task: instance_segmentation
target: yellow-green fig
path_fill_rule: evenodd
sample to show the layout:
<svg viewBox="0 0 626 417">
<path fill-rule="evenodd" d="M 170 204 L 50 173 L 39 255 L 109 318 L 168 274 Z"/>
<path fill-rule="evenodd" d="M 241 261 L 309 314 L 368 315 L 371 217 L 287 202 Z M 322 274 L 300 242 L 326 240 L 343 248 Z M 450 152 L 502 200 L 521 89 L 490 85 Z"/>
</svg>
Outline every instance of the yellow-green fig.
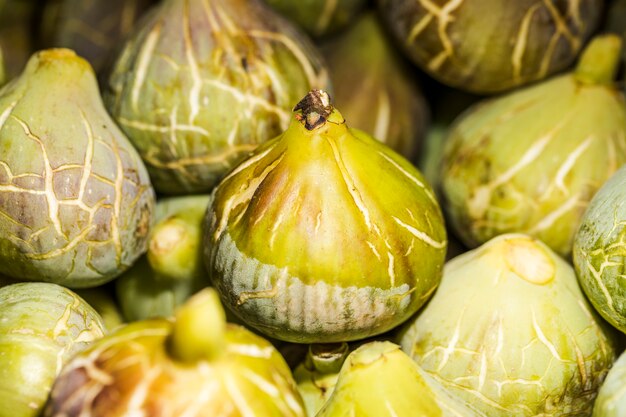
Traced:
<svg viewBox="0 0 626 417">
<path fill-rule="evenodd" d="M 93 70 L 87 62 L 68 49 L 51 49 L 38 52 L 30 59 L 23 73 L 0 90 L 0 213 L 0 272 L 18 279 L 51 282 L 74 288 L 93 287 L 113 279 L 131 266 L 146 249 L 155 201 L 154 194 L 147 171 L 138 154 L 107 113 L 102 103 Z"/>
<path fill-rule="evenodd" d="M 466 245 L 474 247 L 500 234 L 518 232 L 535 236 L 563 256 L 571 254 L 574 235 L 589 202 L 598 189 L 626 160 L 626 100 L 614 83 L 621 43 L 616 35 L 606 35 L 594 39 L 585 51 L 576 69 L 572 72 L 473 106 L 456 121 L 446 141 L 441 178 L 444 198 L 451 223 L 457 234 Z"/>
<path fill-rule="evenodd" d="M 126 417 L 137 415 L 156 417 L 240 417 L 244 416 L 267 417 L 304 417 L 305 413 L 291 373 L 283 359 L 270 343 L 239 326 L 226 323 L 218 295 L 210 288 L 197 294 L 178 310 L 173 320 L 157 319 L 132 323 L 95 343 L 68 363 L 55 383 L 44 417 Z"/>
<path fill-rule="evenodd" d="M 206 217 L 205 236 L 205 259 L 210 275 L 225 304 L 248 325 L 273 338 L 300 343 L 330 343 L 361 339 L 390 330 L 407 319 L 423 305 L 438 285 L 447 245 L 446 233 L 440 208 L 430 187 L 416 168 L 388 147 L 363 132 L 350 128 L 325 91 L 313 90 L 295 107 L 289 128 L 281 135 L 263 145 L 225 177 L 215 189 Z"/>
<path fill-rule="evenodd" d="M 391 41 L 373 12 L 369 12 L 361 16 L 346 32 L 324 44 L 322 50 L 326 58 L 334 88 L 333 100 L 351 126 L 366 132 L 387 145 L 410 160 L 414 160 L 428 125 L 429 110 L 415 77 Z"/>
<path fill-rule="evenodd" d="M 121 52 L 108 79 L 105 96 L 109 111 L 142 155 L 157 191 L 169 194 L 190 194 L 210 191 L 219 179 L 259 144 L 274 137 L 288 127 L 291 107 L 311 88 L 324 88 L 328 85 L 327 74 L 318 53 L 305 35 L 259 0 L 164 0 L 135 30 Z"/>
<path fill-rule="evenodd" d="M 499 92 L 540 80 L 565 69 L 572 63 L 595 28 L 603 11 L 603 0 L 564 0 L 556 1 L 514 0 L 378 0 L 379 8 L 391 31 L 413 61 L 435 78 L 449 86 L 481 94 Z"/>
<path fill-rule="evenodd" d="M 399 338 L 403 350 L 452 395 L 489 417 L 590 416 L 597 391 L 614 361 L 617 349 L 612 331 L 595 313 L 578 285 L 573 268 L 543 243 L 526 235 L 508 234 L 494 238 L 479 248 L 457 257 L 446 264 L 441 285 L 426 307 L 403 328 Z"/>
<path fill-rule="evenodd" d="M 56 284 L 46 283 L 17 283 L 0 288 L 0 417 L 39 417 L 43 409 L 54 381 L 61 369 L 73 356 L 104 336 L 105 330 L 101 317 L 86 302 L 73 292 Z"/>
</svg>

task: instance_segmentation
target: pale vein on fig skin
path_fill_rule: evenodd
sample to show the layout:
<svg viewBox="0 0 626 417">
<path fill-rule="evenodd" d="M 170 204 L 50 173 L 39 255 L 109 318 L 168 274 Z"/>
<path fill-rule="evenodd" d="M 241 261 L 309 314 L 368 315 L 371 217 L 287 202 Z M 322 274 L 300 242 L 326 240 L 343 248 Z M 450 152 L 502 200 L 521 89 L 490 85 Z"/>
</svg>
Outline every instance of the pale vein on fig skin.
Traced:
<svg viewBox="0 0 626 417">
<path fill-rule="evenodd" d="M 125 182 L 130 184 L 139 189 L 138 195 L 130 205 L 134 206 L 144 193 L 148 191 L 148 187 L 138 184 L 125 176 L 119 149 L 115 140 L 110 144 L 99 138 L 94 137 L 92 129 L 85 115 L 81 110 L 80 115 L 87 140 L 87 147 L 82 164 L 66 164 L 53 168 L 44 143 L 32 130 L 28 124 L 13 113 L 21 97 L 8 106 L 0 115 L 0 130 L 12 120 L 19 125 L 25 135 L 39 145 L 41 151 L 39 156 L 43 159 L 44 170 L 43 174 L 30 173 L 14 174 L 8 164 L 4 161 L 0 161 L 0 165 L 8 176 L 11 183 L 17 178 L 28 177 L 44 179 L 44 189 L 40 190 L 21 187 L 11 184 L 0 184 L 0 192 L 14 192 L 45 196 L 48 212 L 48 218 L 51 224 L 41 229 L 34 231 L 27 225 L 21 223 L 6 213 L 0 210 L 0 215 L 14 224 L 30 232 L 27 240 L 14 235 L 9 238 L 18 244 L 24 244 L 32 251 L 24 254 L 29 258 L 35 260 L 45 260 L 60 256 L 74 249 L 81 244 L 86 244 L 88 252 L 85 266 L 100 276 L 100 272 L 91 264 L 93 247 L 113 243 L 116 253 L 116 262 L 118 266 L 123 265 L 121 237 L 119 233 L 119 226 L 122 195 L 122 188 Z M 82 169 L 81 179 L 78 197 L 70 199 L 59 199 L 55 192 L 53 184 L 55 174 L 65 170 L 75 168 Z M 63 206 L 76 206 L 89 214 L 88 225 L 72 238 L 64 232 L 59 217 L 59 209 Z M 103 177 L 92 171 L 92 159 L 94 155 L 94 147 L 95 141 L 108 148 L 115 159 L 116 165 L 116 175 L 113 181 Z M 103 199 L 95 203 L 93 207 L 89 207 L 84 201 L 86 185 L 89 178 L 114 186 L 115 196 L 112 204 L 105 204 Z M 103 241 L 88 241 L 87 236 L 95 229 L 94 218 L 97 211 L 102 208 L 113 211 L 110 234 L 110 239 Z M 51 225 L 59 236 L 68 242 L 62 247 L 42 253 L 37 253 L 31 241 L 47 230 Z"/>
<path fill-rule="evenodd" d="M 284 131 L 289 121 L 290 113 L 280 107 L 259 96 L 257 89 L 269 88 L 254 77 L 264 75 L 270 80 L 272 88 L 280 103 L 285 103 L 288 99 L 286 90 L 275 71 L 263 62 L 256 66 L 263 74 L 250 73 L 240 69 L 240 76 L 250 79 L 252 90 L 245 92 L 233 87 L 217 74 L 214 78 L 206 78 L 199 68 L 198 59 L 194 54 L 189 24 L 189 5 L 185 3 L 185 13 L 183 13 L 183 33 L 185 41 L 186 64 L 178 64 L 163 53 L 156 53 L 161 33 L 162 20 L 156 23 L 145 40 L 139 55 L 137 70 L 130 91 L 132 107 L 135 113 L 139 115 L 138 100 L 145 85 L 148 70 L 154 58 L 159 58 L 175 64 L 175 69 L 180 72 L 189 71 L 194 82 L 189 96 L 190 114 L 186 124 L 171 123 L 164 125 L 148 123 L 140 119 L 134 120 L 123 117 L 117 117 L 121 124 L 125 127 L 140 131 L 170 133 L 170 137 L 176 137 L 176 132 L 195 132 L 208 138 L 211 134 L 205 129 L 197 125 L 195 119 L 201 108 L 206 107 L 207 103 L 201 103 L 201 89 L 203 85 L 211 85 L 230 95 L 242 105 L 242 117 L 250 117 L 258 106 L 277 116 Z M 201 0 L 208 24 L 214 29 L 212 33 L 216 43 L 236 60 L 241 61 L 243 57 L 239 54 L 230 37 L 235 36 L 245 36 L 279 43 L 290 51 L 300 64 L 311 86 L 322 86 L 328 78 L 325 70 L 317 72 L 297 44 L 286 35 L 259 30 L 242 31 L 223 9 L 206 0 Z M 187 150 L 180 155 L 181 149 L 169 145 L 171 157 L 152 153 L 144 155 L 145 162 L 155 167 L 184 172 L 189 167 L 223 162 L 225 165 L 229 159 L 238 154 L 253 150 L 257 144 L 243 144 L 233 145 L 240 125 L 237 121 L 228 137 L 229 148 L 220 151 L 214 150 L 207 154 L 190 156 Z M 171 112 L 164 107 L 153 110 L 154 114 Z M 273 46 L 263 45 L 259 48 L 270 49 Z M 220 30 L 228 31 L 228 35 L 224 36 Z"/>
<path fill-rule="evenodd" d="M 511 58 L 513 77 L 516 84 L 520 84 L 523 64 L 523 57 L 526 52 L 531 22 L 537 10 L 543 9 L 547 11 L 555 27 L 555 31 L 550 39 L 537 74 L 534 78 L 541 78 L 545 77 L 550 67 L 555 48 L 560 40 L 564 39 L 569 43 L 572 50 L 578 50 L 582 43 L 581 37 L 574 35 L 568 26 L 566 20 L 570 17 L 577 29 L 582 32 L 583 24 L 580 14 L 580 0 L 572 1 L 566 15 L 562 16 L 552 0 L 540 0 L 528 9 L 521 22 L 514 45 Z M 449 59 L 454 57 L 454 46 L 447 31 L 448 25 L 456 19 L 452 13 L 462 7 L 465 0 L 449 0 L 443 5 L 434 4 L 432 0 L 417 0 L 427 12 L 413 27 L 409 32 L 406 41 L 406 45 L 412 45 L 429 25 L 435 20 L 437 25 L 437 32 L 443 48 L 441 52 L 430 60 L 427 65 L 431 71 L 436 71 Z"/>
</svg>

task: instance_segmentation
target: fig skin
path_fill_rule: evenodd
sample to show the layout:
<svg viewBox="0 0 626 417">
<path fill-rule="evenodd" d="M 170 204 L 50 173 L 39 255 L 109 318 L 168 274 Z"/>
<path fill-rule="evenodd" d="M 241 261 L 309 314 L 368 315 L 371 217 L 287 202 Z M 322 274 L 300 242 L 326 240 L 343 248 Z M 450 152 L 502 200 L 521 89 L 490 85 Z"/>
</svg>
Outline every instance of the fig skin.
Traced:
<svg viewBox="0 0 626 417">
<path fill-rule="evenodd" d="M 615 334 L 595 313 L 580 289 L 572 266 L 538 240 L 522 234 L 508 234 L 496 237 L 480 247 L 457 257 L 446 264 L 441 285 L 426 307 L 403 327 L 398 339 L 404 352 L 411 356 L 425 372 L 439 382 L 452 395 L 489 417 L 574 416 L 590 416 L 597 391 L 614 361 L 617 350 Z"/>
<path fill-rule="evenodd" d="M 379 9 L 388 26 L 409 57 L 422 69 L 441 82 L 449 86 L 480 94 L 487 94 L 501 92 L 542 79 L 566 69 L 575 59 L 588 38 L 593 32 L 602 14 L 603 0 L 572 0 L 539 2 L 535 0 L 460 0 L 378 0 Z"/>
<path fill-rule="evenodd" d="M 620 39 L 612 34 L 593 39 L 583 54 L 577 67 L 574 71 L 500 97 L 478 103 L 458 118 L 446 141 L 441 177 L 444 200 L 452 228 L 467 247 L 475 247 L 500 234 L 520 232 L 537 237 L 562 256 L 570 257 L 574 236 L 587 206 L 599 188 L 626 160 L 626 100 L 614 83 L 620 48 Z"/>
<path fill-rule="evenodd" d="M 205 259 L 209 273 L 225 304 L 246 324 L 273 338 L 298 343 L 331 343 L 361 339 L 383 333 L 407 319 L 421 307 L 437 287 L 447 246 L 447 240 L 441 211 L 430 187 L 411 164 L 386 146 L 363 132 L 348 127 L 340 113 L 333 108 L 325 92 L 312 91 L 296 108 L 290 127 L 282 135 L 263 145 L 229 174 L 214 190 L 205 223 Z"/>
<path fill-rule="evenodd" d="M 620 417 L 626 414 L 626 396 L 623 388 L 626 384 L 626 354 L 622 353 L 609 372 L 598 393 L 594 406 L 592 417 Z"/>
<path fill-rule="evenodd" d="M 73 292 L 56 284 L 44 283 L 17 283 L 0 288 L 0 417 L 39 417 L 43 409 L 56 376 L 61 372 L 61 368 L 76 354 L 105 335 L 105 327 L 99 315 L 86 302 Z"/>
<path fill-rule="evenodd" d="M 0 90 L 0 145 L 1 151 L 0 189 L 0 273 L 22 280 L 54 282 L 73 288 L 93 287 L 111 280 L 128 268 L 145 250 L 154 207 L 154 193 L 146 170 L 138 154 L 108 115 L 102 104 L 93 71 L 87 62 L 67 49 L 50 49 L 34 54 L 23 73 Z"/>
<path fill-rule="evenodd" d="M 139 151 L 147 166 L 156 190 L 163 194 L 196 194 L 210 191 L 225 173 L 244 158 L 261 143 L 274 137 L 287 128 L 291 106 L 312 88 L 325 88 L 328 84 L 327 72 L 317 51 L 304 34 L 259 0 L 165 0 L 146 17 L 131 36 L 118 57 L 108 80 L 104 95 L 109 111 Z"/>
<path fill-rule="evenodd" d="M 415 75 L 384 30 L 375 13 L 369 12 L 361 15 L 347 31 L 321 45 L 327 62 L 334 88 L 333 99 L 336 107 L 340 108 L 350 126 L 364 131 L 387 145 L 411 161 L 415 160 L 429 123 L 429 108 L 417 82 Z"/>
<path fill-rule="evenodd" d="M 44 417 L 76 417 L 86 415 L 93 417 L 124 417 L 140 411 L 151 417 L 187 416 L 192 417 L 237 417 L 244 416 L 271 417 L 304 417 L 305 413 L 291 373 L 284 360 L 269 342 L 240 326 L 227 323 L 217 294 L 209 289 L 197 294 L 178 310 L 174 320 L 156 319 L 131 323 L 99 341 L 73 359 L 64 369 L 55 383 Z"/>
<path fill-rule="evenodd" d="M 626 334 L 626 287 L 623 282 L 626 268 L 626 165 L 616 172 L 602 187 L 595 195 L 585 213 L 574 240 L 573 260 L 579 281 L 585 293 L 597 311 L 612 325 Z"/>
</svg>

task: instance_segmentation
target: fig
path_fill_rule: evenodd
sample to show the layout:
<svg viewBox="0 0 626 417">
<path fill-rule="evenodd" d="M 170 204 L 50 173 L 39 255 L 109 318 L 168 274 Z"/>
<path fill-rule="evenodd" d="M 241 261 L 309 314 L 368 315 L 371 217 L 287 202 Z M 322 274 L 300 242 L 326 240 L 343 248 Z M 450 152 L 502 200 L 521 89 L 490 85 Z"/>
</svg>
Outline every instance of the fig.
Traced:
<svg viewBox="0 0 626 417">
<path fill-rule="evenodd" d="M 442 167 L 442 188 L 451 224 L 459 237 L 467 246 L 474 247 L 500 234 L 520 232 L 536 237 L 563 256 L 570 256 L 574 236 L 588 203 L 601 185 L 626 161 L 626 100 L 614 84 L 621 42 L 615 34 L 595 38 L 585 51 L 575 71 L 527 88 L 475 105 L 458 119 L 447 138 Z"/>
<path fill-rule="evenodd" d="M 464 405 L 450 397 L 438 386 L 396 345 L 390 342 L 372 342 L 361 346 L 348 356 L 340 371 L 335 387 L 330 397 L 316 417 L 341 417 L 348 416 L 371 417 L 470 417 L 479 416 Z"/>
<path fill-rule="evenodd" d="M 368 0 L 301 0 L 295 7 L 292 0 L 266 0 L 267 3 L 279 12 L 296 23 L 312 36 L 319 37 L 331 34 L 348 26 L 365 6 Z"/>
<path fill-rule="evenodd" d="M 124 320 L 116 301 L 110 292 L 109 288 L 101 287 L 96 288 L 78 289 L 75 292 L 93 308 L 101 317 L 105 327 L 108 331 L 112 331 L 123 325 Z"/>
<path fill-rule="evenodd" d="M 443 83 L 453 87 L 481 94 L 500 92 L 535 81 L 541 80 L 566 68 L 572 63 L 595 28 L 603 11 L 603 0 L 571 0 L 553 1 L 517 0 L 513 2 L 502 0 L 417 0 L 378 0 L 379 9 L 391 31 L 415 64 Z"/>
<path fill-rule="evenodd" d="M 386 144 L 409 160 L 414 160 L 428 125 L 429 110 L 415 77 L 383 29 L 375 14 L 371 12 L 362 15 L 346 32 L 323 45 L 323 51 L 327 61 L 334 88 L 333 100 L 351 126 L 364 131 Z"/>
<path fill-rule="evenodd" d="M 127 42 L 114 65 L 105 94 L 108 109 L 142 155 L 157 191 L 168 194 L 186 194 L 208 192 L 225 173 L 244 158 L 259 144 L 274 137 L 288 127 L 291 107 L 311 88 L 322 88 L 327 85 L 327 73 L 321 62 L 319 54 L 305 36 L 260 0 L 165 0 L 139 26 Z"/>
<path fill-rule="evenodd" d="M 547 246 L 534 238 L 521 234 L 507 234 L 496 237 L 478 248 L 457 257 L 446 264 L 441 285 L 426 307 L 403 327 L 399 339 L 403 351 L 412 357 L 421 368 L 443 386 L 451 395 L 489 417 L 561 416 L 590 416 L 597 391 L 614 361 L 617 347 L 614 335 L 595 313 L 578 285 L 573 268 Z"/>
<path fill-rule="evenodd" d="M 597 398 L 594 404 L 592 417 L 620 417 L 626 414 L 626 391 L 623 389 L 626 384 L 626 354 L 622 353 L 609 372 L 604 382 L 600 388 Z"/>
<path fill-rule="evenodd" d="M 305 413 L 291 373 L 283 359 L 270 343 L 239 326 L 226 323 L 218 295 L 210 288 L 197 294 L 178 310 L 174 320 L 156 319 L 131 323 L 95 343 L 68 363 L 55 383 L 44 416 L 49 417 L 75 417 L 87 415 L 94 417 L 110 417 L 140 415 L 155 417 L 185 416 L 192 417 L 267 416 L 304 417 Z"/>
<path fill-rule="evenodd" d="M 417 169 L 388 147 L 363 132 L 349 128 L 340 112 L 334 108 L 326 91 L 313 90 L 295 108 L 289 128 L 280 136 L 264 144 L 226 176 L 213 191 L 205 222 L 205 259 L 209 273 L 225 304 L 245 323 L 270 337 L 296 343 L 331 343 L 361 339 L 386 332 L 406 320 L 423 305 L 438 285 L 447 246 L 446 233 L 440 208 L 431 189 Z"/>
<path fill-rule="evenodd" d="M 581 221 L 581 223 L 574 240 L 573 259 L 576 272 L 580 283 L 585 293 L 598 312 L 612 325 L 626 334 L 626 287 L 623 282 L 626 265 L 626 165 L 615 173 L 602 187 L 593 198 Z"/>
<path fill-rule="evenodd" d="M 152 219 L 154 193 L 146 170 L 138 154 L 108 115 L 102 104 L 93 71 L 87 62 L 67 49 L 52 49 L 39 52 L 30 59 L 23 73 L 0 90 L 0 147 L 2 156 L 0 168 L 0 273 L 22 280 L 54 282 L 71 288 L 93 287 L 113 279 L 129 267 L 145 250 Z"/>
<path fill-rule="evenodd" d="M 150 0 L 46 0 L 43 12 L 42 45 L 47 48 L 54 47 L 61 47 L 71 49 L 90 62 L 96 73 L 100 72 L 108 63 L 115 48 L 132 30 L 137 21 L 154 1 Z"/>
<path fill-rule="evenodd" d="M 203 264 L 201 243 L 202 237 L 202 223 L 209 201 L 209 195 L 198 195 L 166 198 L 158 200 L 155 213 L 155 223 L 149 239 L 147 254 L 138 261 L 135 265 L 116 280 L 116 291 L 125 318 L 130 321 L 159 317 L 169 317 L 173 315 L 176 308 L 184 303 L 190 296 L 210 284 Z"/>
<path fill-rule="evenodd" d="M 39 417 L 43 409 L 56 376 L 61 372 L 61 368 L 76 354 L 104 335 L 105 331 L 101 318 L 88 304 L 73 292 L 58 285 L 49 283 L 17 283 L 0 288 L 0 417 Z"/>
</svg>

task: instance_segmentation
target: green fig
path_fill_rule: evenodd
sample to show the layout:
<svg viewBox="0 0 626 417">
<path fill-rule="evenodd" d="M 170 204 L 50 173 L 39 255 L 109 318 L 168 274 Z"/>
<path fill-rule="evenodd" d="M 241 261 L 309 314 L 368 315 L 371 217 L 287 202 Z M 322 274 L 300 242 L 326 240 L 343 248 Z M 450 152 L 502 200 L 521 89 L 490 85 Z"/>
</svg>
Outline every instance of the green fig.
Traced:
<svg viewBox="0 0 626 417">
<path fill-rule="evenodd" d="M 539 80 L 563 70 L 571 64 L 596 26 L 602 13 L 603 2 L 599 0 L 569 0 L 553 1 L 517 0 L 513 2 L 504 0 L 378 0 L 379 8 L 389 27 L 410 58 L 421 68 L 440 81 L 450 86 L 477 93 L 491 93 L 503 91 Z"/>
<path fill-rule="evenodd" d="M 54 47 L 61 47 L 71 49 L 81 56 L 88 60 L 97 73 L 108 63 L 115 48 L 132 30 L 137 21 L 149 6 L 153 4 L 154 0 L 46 0 L 43 12 L 42 45 L 47 48 Z"/>
<path fill-rule="evenodd" d="M 427 127 L 429 116 L 428 106 L 412 73 L 384 31 L 375 14 L 371 12 L 362 15 L 349 30 L 338 37 L 324 44 L 323 51 L 327 60 L 334 91 L 333 100 L 351 126 L 366 132 L 387 145 L 410 160 L 414 160 Z"/>
<path fill-rule="evenodd" d="M 209 192 L 219 179 L 259 144 L 277 135 L 288 127 L 291 106 L 312 87 L 321 88 L 327 85 L 327 74 L 315 49 L 303 35 L 260 0 L 164 0 L 136 30 L 123 49 L 110 76 L 105 96 L 110 112 L 143 156 L 157 191 L 170 194 Z"/>
<path fill-rule="evenodd" d="M 622 353 L 609 372 L 604 382 L 601 386 L 594 404 L 592 417 L 621 417 L 626 415 L 626 391 L 624 388 L 626 385 L 626 353 Z"/>
<path fill-rule="evenodd" d="M 156 221 L 149 239 L 147 254 L 116 281 L 116 291 L 125 318 L 130 321 L 159 317 L 170 317 L 178 306 L 182 305 L 190 296 L 210 284 L 202 261 L 202 223 L 209 201 L 209 195 L 166 198 L 159 200 L 156 207 Z"/>
<path fill-rule="evenodd" d="M 402 328 L 399 338 L 403 350 L 452 395 L 490 417 L 571 416 L 590 416 L 597 391 L 614 361 L 616 352 L 615 341 L 610 331 L 594 313 L 578 285 L 573 268 L 544 244 L 526 235 L 508 234 L 496 237 L 479 248 L 457 257 L 446 264 L 441 285 L 426 307 Z"/>
<path fill-rule="evenodd" d="M 109 288 L 100 287 L 95 288 L 77 289 L 75 292 L 93 308 L 101 317 L 105 327 L 109 332 L 114 330 L 123 325 L 124 321 L 120 310 L 114 298 L 110 293 Z"/>
<path fill-rule="evenodd" d="M 55 382 L 44 417 L 75 417 L 87 415 L 94 417 L 127 417 L 133 415 L 156 417 L 184 416 L 189 417 L 235 417 L 244 416 L 267 417 L 305 417 L 303 406 L 290 371 L 283 359 L 270 343 L 239 326 L 226 323 L 224 313 L 217 294 L 209 288 L 197 294 L 178 310 L 174 320 L 158 319 L 131 323 L 99 341 L 72 359 Z"/>
<path fill-rule="evenodd" d="M 438 285 L 447 246 L 446 233 L 440 208 L 429 185 L 410 163 L 383 144 L 361 131 L 350 129 L 325 92 L 314 89 L 296 106 L 289 128 L 281 135 L 263 145 L 224 178 L 212 193 L 212 201 L 207 212 L 205 231 L 205 259 L 210 275 L 225 304 L 248 325 L 273 338 L 300 343 L 331 343 L 361 339 L 386 332 L 406 320 L 423 305 Z"/>
<path fill-rule="evenodd" d="M 626 267 L 626 165 L 613 175 L 602 187 L 593 198 L 581 221 L 580 227 L 574 239 L 573 260 L 579 281 L 588 298 L 599 313 L 611 324 L 622 332 L 626 334 L 626 286 L 624 282 L 624 275 Z"/>
<path fill-rule="evenodd" d="M 342 367 L 332 394 L 316 417 L 348 417 L 352 416 L 367 417 L 470 417 L 479 416 L 463 404 L 453 399 L 431 379 L 396 345 L 390 342 L 372 342 L 361 346 L 349 355 Z"/>
<path fill-rule="evenodd" d="M 87 62 L 66 49 L 50 49 L 33 55 L 22 75 L 0 90 L 0 148 L 2 152 L 0 178 L 0 272 L 18 279 L 53 282 L 74 288 L 93 287 L 111 280 L 123 272 L 145 251 L 152 218 L 154 195 L 147 172 L 138 154 L 108 115 L 102 104 L 93 71 Z"/>
<path fill-rule="evenodd" d="M 61 368 L 76 354 L 104 335 L 105 331 L 101 318 L 88 304 L 73 292 L 55 284 L 45 283 L 18 283 L 0 288 L 0 417 L 39 417 L 43 409 L 56 376 L 61 372 Z"/>
<path fill-rule="evenodd" d="M 312 36 L 319 37 L 331 34 L 348 26 L 365 6 L 368 0 L 302 0 L 298 2 L 296 6 L 292 0 L 264 0 L 271 6 L 282 14 L 296 23 Z"/>
<path fill-rule="evenodd" d="M 349 352 L 349 347 L 346 342 L 334 344 L 316 344 L 310 345 L 306 356 L 303 362 L 296 367 L 294 371 L 294 378 L 304 402 L 306 412 L 308 417 L 314 417 L 331 395 L 336 384 L 340 370 Z"/>
<path fill-rule="evenodd" d="M 474 106 L 457 120 L 446 141 L 442 170 L 442 187 L 451 223 L 457 234 L 467 246 L 474 247 L 500 234 L 518 232 L 535 236 L 563 256 L 570 256 L 574 236 L 586 207 L 597 190 L 626 160 L 626 99 L 613 83 L 621 44 L 618 36 L 606 35 L 593 40 L 585 51 L 575 71 L 544 82 Z"/>
</svg>

